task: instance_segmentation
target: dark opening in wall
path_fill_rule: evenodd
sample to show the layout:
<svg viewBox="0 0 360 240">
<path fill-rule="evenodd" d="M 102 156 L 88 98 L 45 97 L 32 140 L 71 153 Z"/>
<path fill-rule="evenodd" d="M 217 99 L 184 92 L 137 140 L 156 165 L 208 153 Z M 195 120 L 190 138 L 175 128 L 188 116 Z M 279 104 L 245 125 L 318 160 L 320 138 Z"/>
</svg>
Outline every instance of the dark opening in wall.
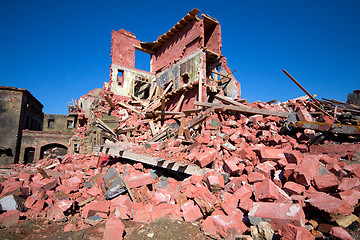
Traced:
<svg viewBox="0 0 360 240">
<path fill-rule="evenodd" d="M 117 81 L 118 85 L 123 86 L 124 82 L 123 80 L 124 78 L 124 71 L 119 69 L 118 70 L 117 77 Z"/>
<path fill-rule="evenodd" d="M 74 121 L 72 120 L 67 120 L 67 128 L 70 129 L 74 128 Z"/>
<path fill-rule="evenodd" d="M 35 153 L 35 148 L 31 147 L 29 147 L 25 149 L 24 158 L 24 164 L 31 163 L 33 162 Z"/>
<path fill-rule="evenodd" d="M 150 54 L 143 52 L 139 50 L 135 49 L 135 68 L 140 70 L 144 70 L 145 71 L 150 72 Z"/>
<path fill-rule="evenodd" d="M 48 128 L 54 128 L 55 119 L 48 119 Z"/>
<path fill-rule="evenodd" d="M 189 75 L 186 73 L 185 73 L 181 76 L 183 84 L 185 84 L 189 83 Z"/>
</svg>

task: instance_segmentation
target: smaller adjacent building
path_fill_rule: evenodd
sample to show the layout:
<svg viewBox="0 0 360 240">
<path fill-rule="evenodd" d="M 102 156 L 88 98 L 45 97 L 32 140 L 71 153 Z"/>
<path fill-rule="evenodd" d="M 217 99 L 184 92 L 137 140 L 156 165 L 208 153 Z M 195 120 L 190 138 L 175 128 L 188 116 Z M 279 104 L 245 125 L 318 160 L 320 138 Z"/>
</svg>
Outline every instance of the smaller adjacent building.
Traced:
<svg viewBox="0 0 360 240">
<path fill-rule="evenodd" d="M 19 162 L 22 135 L 22 131 L 25 129 L 36 131 L 40 131 L 42 130 L 44 114 L 42 113 L 43 106 L 28 90 L 19 88 L 12 87 L 0 86 L 0 121 L 1 125 L 0 132 L 0 165 L 6 165 Z"/>
<path fill-rule="evenodd" d="M 43 106 L 28 90 L 12 87 L 0 86 L 0 121 L 1 125 L 0 132 L 0 165 L 7 165 L 15 163 L 28 163 L 35 162 L 43 158 L 52 153 L 63 155 L 67 153 L 67 148 L 69 140 L 73 135 L 77 122 L 77 115 L 71 114 L 67 115 L 45 114 L 42 112 Z"/>
</svg>

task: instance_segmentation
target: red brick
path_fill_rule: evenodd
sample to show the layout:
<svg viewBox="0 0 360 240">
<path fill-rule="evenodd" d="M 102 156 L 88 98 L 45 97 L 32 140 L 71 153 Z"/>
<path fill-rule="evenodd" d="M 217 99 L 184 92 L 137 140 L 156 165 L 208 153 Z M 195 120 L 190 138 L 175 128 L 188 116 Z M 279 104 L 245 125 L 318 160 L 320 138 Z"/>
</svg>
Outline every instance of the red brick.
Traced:
<svg viewBox="0 0 360 240">
<path fill-rule="evenodd" d="M 31 195 L 33 196 L 29 196 L 26 200 L 24 204 L 24 205 L 26 208 L 30 208 L 34 205 L 37 200 L 39 200 L 39 197 L 35 195 Z"/>
<path fill-rule="evenodd" d="M 309 112 L 303 109 L 299 109 L 296 113 L 300 121 L 304 121 L 313 122 L 311 115 Z"/>
<path fill-rule="evenodd" d="M 58 180 L 56 179 L 50 179 L 46 178 L 41 180 L 40 181 L 34 182 L 30 184 L 30 188 L 32 192 L 33 193 L 45 191 L 55 188 L 57 186 Z"/>
<path fill-rule="evenodd" d="M 181 215 L 180 208 L 178 205 L 168 203 L 170 204 L 161 204 L 157 206 L 156 206 L 152 209 L 151 216 L 152 220 L 159 218 L 166 218 L 174 220 L 179 220 L 181 219 Z"/>
<path fill-rule="evenodd" d="M 219 192 L 225 187 L 224 184 L 224 179 L 222 175 L 216 175 L 212 176 L 208 176 L 207 179 L 207 184 L 209 188 L 211 191 L 212 192 L 217 193 L 215 192 Z"/>
<path fill-rule="evenodd" d="M 339 214 L 350 215 L 353 211 L 354 210 L 352 206 L 347 202 L 343 200 L 331 196 L 327 194 L 318 192 L 314 192 L 314 193 L 313 197 L 310 197 L 307 201 L 309 204 L 318 209 L 333 215 L 334 214 Z"/>
<path fill-rule="evenodd" d="M 266 178 L 263 173 L 259 172 L 252 172 L 248 175 L 248 179 L 249 183 L 253 183 L 260 182 L 266 179 Z"/>
<path fill-rule="evenodd" d="M 253 115 L 248 118 L 250 120 L 248 121 L 254 123 L 261 122 L 263 119 L 263 115 Z"/>
<path fill-rule="evenodd" d="M 192 200 L 190 200 L 185 203 L 186 204 L 181 205 L 182 215 L 185 221 L 191 222 L 196 221 L 203 218 L 203 216 L 201 212 L 199 207 L 197 205 L 196 206 Z"/>
<path fill-rule="evenodd" d="M 257 164 L 255 168 L 255 171 L 263 173 L 266 178 L 271 178 L 271 177 L 274 173 L 276 169 L 275 166 L 277 165 L 276 163 L 271 161 L 269 161 L 259 164 Z"/>
<path fill-rule="evenodd" d="M 202 183 L 204 180 L 204 175 L 202 174 L 195 174 L 191 176 L 190 179 L 191 183 L 195 185 L 198 184 L 202 184 Z"/>
<path fill-rule="evenodd" d="M 18 176 L 19 181 L 25 181 L 29 182 L 32 178 L 34 175 L 32 174 L 24 173 L 20 173 Z"/>
<path fill-rule="evenodd" d="M 239 235 L 248 230 L 248 229 L 244 223 L 230 216 L 218 215 L 213 215 L 208 217 L 202 222 L 201 226 L 202 232 L 203 230 L 205 234 L 212 236 L 216 238 L 225 238 L 231 236 L 235 236 L 236 234 L 240 234 Z"/>
<path fill-rule="evenodd" d="M 128 175 L 124 177 L 129 188 L 133 188 L 146 185 L 152 184 L 153 182 L 152 178 L 151 173 L 142 173 L 140 174 L 129 176 Z"/>
<path fill-rule="evenodd" d="M 77 191 L 79 188 L 81 183 L 82 183 L 81 179 L 80 179 L 77 177 L 71 177 L 73 178 L 65 179 L 63 180 L 63 184 L 69 189 L 72 191 Z"/>
<path fill-rule="evenodd" d="M 285 166 L 283 173 L 283 176 L 288 180 L 292 179 L 293 177 L 294 179 L 294 171 L 297 167 L 297 165 L 295 164 L 287 164 L 289 165 Z"/>
<path fill-rule="evenodd" d="M 201 167 L 205 167 L 206 166 L 212 162 L 213 162 L 217 155 L 218 155 L 218 151 L 215 149 L 207 148 L 205 151 L 200 154 L 197 154 L 195 159 L 196 159 L 195 163 Z"/>
<path fill-rule="evenodd" d="M 299 227 L 303 227 L 305 222 L 305 215 L 302 208 L 299 204 L 286 204 L 263 202 L 255 202 L 248 215 L 250 221 L 253 226 L 260 222 L 265 220 L 270 222 L 274 230 L 277 231 L 285 224 L 292 224 Z"/>
<path fill-rule="evenodd" d="M 76 232 L 77 230 L 77 228 L 75 224 L 69 223 L 66 225 L 65 226 L 63 231 L 66 232 Z"/>
<path fill-rule="evenodd" d="M 268 201 L 275 200 L 279 198 L 279 192 L 274 182 L 273 183 L 270 179 L 266 179 L 261 182 L 258 182 L 254 184 L 254 190 L 255 200 L 258 201 Z"/>
<path fill-rule="evenodd" d="M 293 151 L 291 152 L 285 152 L 284 155 L 288 163 L 299 164 L 300 164 L 303 158 L 302 154 L 298 151 Z"/>
<path fill-rule="evenodd" d="M 344 229 L 340 227 L 332 227 L 330 231 L 330 235 L 334 237 L 336 238 L 334 239 L 347 240 L 353 240 L 352 236 Z"/>
<path fill-rule="evenodd" d="M 339 184 L 339 182 L 334 174 L 328 174 L 324 175 L 319 175 L 314 177 L 314 180 L 316 187 L 319 191 L 328 192 L 329 192 L 335 189 Z"/>
<path fill-rule="evenodd" d="M 239 203 L 238 206 L 241 210 L 248 212 L 249 212 L 253 205 L 254 201 L 252 200 L 248 197 L 244 197 L 242 198 L 241 198 Z"/>
<path fill-rule="evenodd" d="M 289 224 L 285 224 L 287 225 L 282 226 L 281 231 L 281 235 L 283 240 L 315 240 L 315 237 L 304 227 L 299 227 Z"/>
<path fill-rule="evenodd" d="M 140 202 L 141 203 L 135 203 L 133 206 L 133 210 L 134 214 L 133 221 L 139 222 L 146 223 L 150 222 L 152 219 L 151 212 L 153 208 L 154 207 L 150 204 L 148 204 L 144 205 L 144 204 Z"/>
<path fill-rule="evenodd" d="M 123 239 L 123 235 L 124 233 L 125 227 L 121 220 L 116 217 L 111 217 L 113 218 L 108 219 L 107 223 L 106 221 L 105 229 L 103 237 L 103 240 Z"/>
<path fill-rule="evenodd" d="M 111 203 L 110 201 L 102 201 L 96 202 L 98 201 L 93 201 L 87 204 L 86 204 L 82 210 L 81 216 L 86 219 L 87 218 L 96 215 L 97 213 L 101 213 L 108 214 Z"/>
<path fill-rule="evenodd" d="M 307 186 L 311 184 L 311 180 L 317 175 L 320 165 L 319 161 L 317 159 L 311 158 L 306 158 L 298 165 L 294 171 L 294 175 L 295 179 L 296 182 L 302 185 Z"/>
<path fill-rule="evenodd" d="M 241 171 L 240 173 L 240 168 L 238 167 L 234 161 L 225 161 L 224 165 L 223 167 L 225 172 L 229 173 L 234 176 L 235 175 L 239 175 L 243 172 Z"/>
<path fill-rule="evenodd" d="M 301 185 L 291 181 L 287 181 L 289 182 L 286 182 L 283 188 L 289 195 L 294 195 L 292 194 L 300 195 L 305 191 L 305 187 Z"/>
<path fill-rule="evenodd" d="M 2 225 L 6 227 L 10 227 L 16 224 L 20 217 L 20 212 L 17 210 L 12 210 L 5 212 L 1 214 L 0 215 L 0 225 Z"/>
<path fill-rule="evenodd" d="M 350 204 L 348 205 L 355 206 L 357 204 L 360 198 L 360 191 L 357 189 L 353 189 L 351 190 L 347 190 L 343 192 L 340 192 L 339 194 L 341 198 L 342 199 L 348 203 Z"/>
<path fill-rule="evenodd" d="M 262 162 L 269 161 L 278 161 L 285 158 L 284 150 L 282 149 L 278 149 L 266 147 L 265 147 L 261 149 L 260 150 L 260 158 Z"/>
<path fill-rule="evenodd" d="M 165 192 L 166 191 L 157 190 L 159 191 L 154 192 L 153 195 L 152 200 L 155 206 L 163 203 L 170 203 L 171 197 L 171 195 L 170 194 Z"/>
<path fill-rule="evenodd" d="M 338 188 L 340 191 L 344 191 L 349 190 L 353 188 L 358 187 L 360 186 L 360 180 L 357 178 L 342 178 L 340 184 L 339 183 Z"/>
</svg>

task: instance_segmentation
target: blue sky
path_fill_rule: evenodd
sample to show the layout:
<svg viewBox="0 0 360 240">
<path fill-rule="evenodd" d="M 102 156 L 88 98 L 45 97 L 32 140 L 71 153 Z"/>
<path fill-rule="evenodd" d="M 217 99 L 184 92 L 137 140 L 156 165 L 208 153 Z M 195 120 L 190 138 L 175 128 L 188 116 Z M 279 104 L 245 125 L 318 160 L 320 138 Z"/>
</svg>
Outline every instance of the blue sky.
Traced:
<svg viewBox="0 0 360 240">
<path fill-rule="evenodd" d="M 305 95 L 281 70 L 285 69 L 291 74 L 312 94 L 316 93 L 319 99 L 328 98 L 345 101 L 349 92 L 360 88 L 360 1 L 313 0 L 261 1 L 254 0 L 224 1 L 100 1 L 34 0 L 30 1 L 2 0 L 0 4 L 0 85 L 11 86 L 27 89 L 44 104 L 44 113 L 67 114 L 67 103 L 78 98 L 95 88 L 101 88 L 104 82 L 109 80 L 111 30 L 125 29 L 135 34 L 137 38 L 143 41 L 154 41 L 160 35 L 167 31 L 192 9 L 196 8 L 218 20 L 222 26 L 223 54 L 228 60 L 228 64 L 232 71 L 237 70 L 235 76 L 242 86 L 242 97 L 252 101 L 267 101 L 275 99 L 282 101 Z"/>
</svg>

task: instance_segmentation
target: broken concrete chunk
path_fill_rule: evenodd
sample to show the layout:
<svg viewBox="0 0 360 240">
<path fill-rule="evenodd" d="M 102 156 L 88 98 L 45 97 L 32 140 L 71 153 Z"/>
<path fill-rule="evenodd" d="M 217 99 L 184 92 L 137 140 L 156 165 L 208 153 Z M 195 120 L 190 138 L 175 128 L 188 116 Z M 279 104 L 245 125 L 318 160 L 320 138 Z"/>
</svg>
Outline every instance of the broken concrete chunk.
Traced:
<svg viewBox="0 0 360 240">
<path fill-rule="evenodd" d="M 85 219 L 85 223 L 87 223 L 93 226 L 94 225 L 98 223 L 103 221 L 103 218 L 100 216 L 96 214 L 96 215 L 89 217 Z"/>
<path fill-rule="evenodd" d="M 106 191 L 103 195 L 107 198 L 105 199 L 111 199 L 125 192 L 126 190 L 125 186 L 123 184 L 119 175 L 117 171 L 114 167 L 111 167 L 106 173 L 103 177 L 103 178 L 105 185 Z"/>
</svg>

